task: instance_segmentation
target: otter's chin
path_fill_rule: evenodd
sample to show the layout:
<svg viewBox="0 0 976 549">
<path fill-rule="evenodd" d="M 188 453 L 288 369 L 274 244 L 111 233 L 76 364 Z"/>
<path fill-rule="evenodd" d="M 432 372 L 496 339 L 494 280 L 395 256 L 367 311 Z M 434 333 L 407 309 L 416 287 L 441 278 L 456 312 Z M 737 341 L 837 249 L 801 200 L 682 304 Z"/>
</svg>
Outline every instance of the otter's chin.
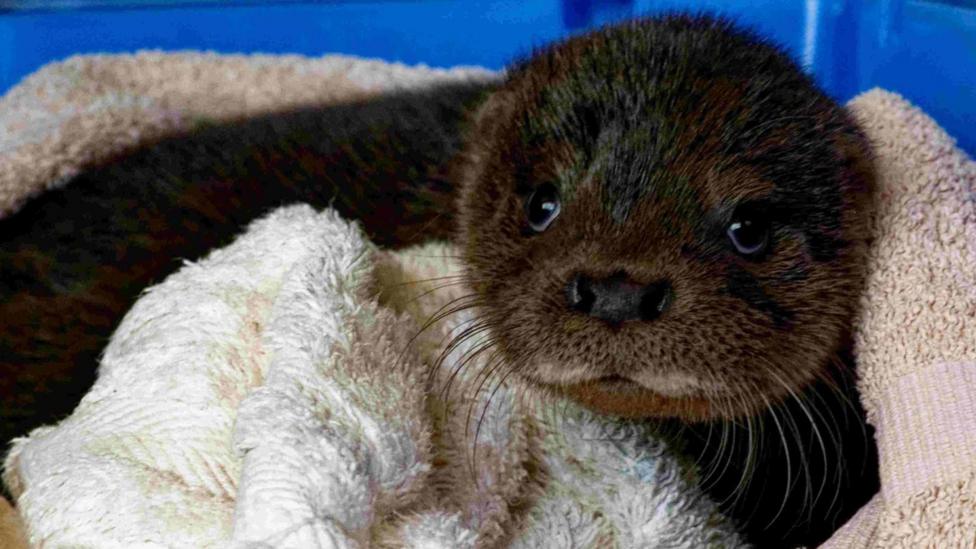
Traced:
<svg viewBox="0 0 976 549">
<path fill-rule="evenodd" d="M 626 418 L 679 418 L 690 421 L 704 421 L 739 414 L 739 410 L 730 410 L 725 401 L 720 403 L 714 399 L 698 395 L 666 396 L 627 379 L 616 375 L 583 382 L 554 385 L 549 386 L 560 394 L 573 400 L 596 413 Z"/>
</svg>

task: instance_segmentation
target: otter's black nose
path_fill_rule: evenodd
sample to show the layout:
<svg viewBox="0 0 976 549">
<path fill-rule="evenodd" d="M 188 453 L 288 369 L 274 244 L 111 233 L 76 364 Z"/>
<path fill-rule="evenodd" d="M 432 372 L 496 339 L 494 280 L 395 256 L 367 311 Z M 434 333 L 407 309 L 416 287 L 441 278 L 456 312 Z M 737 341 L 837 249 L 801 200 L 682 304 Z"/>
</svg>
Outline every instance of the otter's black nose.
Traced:
<svg viewBox="0 0 976 549">
<path fill-rule="evenodd" d="M 604 279 L 595 279 L 582 274 L 576 274 L 570 280 L 566 289 L 567 302 L 570 308 L 593 317 L 615 324 L 630 320 L 653 320 L 662 314 L 671 301 L 671 285 L 665 281 L 644 285 L 634 282 L 621 272 Z"/>
</svg>

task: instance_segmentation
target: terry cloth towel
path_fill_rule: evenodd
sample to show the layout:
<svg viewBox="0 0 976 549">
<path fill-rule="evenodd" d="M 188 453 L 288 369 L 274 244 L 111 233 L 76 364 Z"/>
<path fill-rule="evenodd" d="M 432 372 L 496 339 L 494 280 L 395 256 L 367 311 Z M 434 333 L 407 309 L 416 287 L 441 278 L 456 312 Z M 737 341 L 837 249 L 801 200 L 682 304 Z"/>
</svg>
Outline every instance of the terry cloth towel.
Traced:
<svg viewBox="0 0 976 549">
<path fill-rule="evenodd" d="M 33 195 L 59 185 L 88 166 L 106 160 L 138 144 L 192 127 L 201 122 L 217 122 L 302 107 L 346 102 L 381 93 L 445 82 L 492 78 L 494 73 L 477 67 L 458 67 L 447 70 L 332 55 L 316 58 L 288 55 L 223 55 L 196 52 L 168 53 L 148 51 L 132 55 L 82 55 L 45 66 L 0 97 L 0 216 L 11 213 Z"/>
<path fill-rule="evenodd" d="M 502 545 L 516 547 L 733 547 L 741 544 L 735 532 L 697 488 L 694 479 L 646 425 L 608 420 L 520 385 L 486 350 L 474 311 L 461 311 L 424 328 L 426 320 L 466 298 L 467 290 L 440 277 L 459 275 L 454 249 L 439 244 L 397 253 L 375 251 L 359 230 L 330 211 L 317 213 L 307 206 L 291 206 L 258 220 L 234 243 L 183 269 L 143 295 L 120 325 L 104 353 L 97 382 L 69 419 L 14 443 L 4 478 L 16 497 L 33 543 L 48 545 L 209 547 L 213 546 L 466 548 Z"/>
<path fill-rule="evenodd" d="M 877 235 L 857 345 L 862 399 L 878 432 L 882 472 L 882 492 L 827 544 L 831 547 L 946 547 L 975 545 L 973 521 L 976 513 L 974 441 L 976 437 L 973 369 L 976 365 L 974 346 L 974 164 L 933 121 L 894 94 L 875 89 L 848 104 L 875 145 L 881 202 L 875 224 Z M 10 212 L 31 196 L 56 185 L 85 166 L 169 131 L 183 129 L 202 118 L 233 118 L 292 106 L 322 104 L 401 86 L 417 86 L 441 78 L 488 77 L 483 70 L 439 71 L 337 57 L 318 59 L 146 53 L 134 56 L 80 57 L 43 69 L 0 100 L 0 212 Z"/>
<path fill-rule="evenodd" d="M 851 107 L 874 144 L 879 175 L 878 207 L 873 225 L 874 239 L 869 258 L 869 274 L 856 335 L 858 387 L 870 423 L 875 426 L 879 449 L 881 492 L 829 541 L 829 548 L 892 547 L 917 548 L 976 548 L 976 163 L 954 145 L 954 141 L 930 118 L 894 94 L 874 91 L 852 100 Z"/>
</svg>

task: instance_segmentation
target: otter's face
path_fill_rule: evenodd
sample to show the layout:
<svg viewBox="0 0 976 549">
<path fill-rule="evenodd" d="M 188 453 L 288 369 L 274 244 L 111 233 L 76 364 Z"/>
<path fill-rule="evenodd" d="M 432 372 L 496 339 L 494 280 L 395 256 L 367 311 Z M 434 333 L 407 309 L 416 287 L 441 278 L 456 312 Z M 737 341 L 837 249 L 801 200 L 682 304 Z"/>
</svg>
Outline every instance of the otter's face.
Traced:
<svg viewBox="0 0 976 549">
<path fill-rule="evenodd" d="M 503 355 L 525 379 L 563 393 L 600 412 L 629 416 L 676 415 L 694 419 L 747 413 L 787 395 L 822 372 L 850 325 L 859 290 L 871 175 L 865 142 L 847 115 L 776 49 L 708 19 L 666 18 L 606 29 L 547 49 L 511 71 L 505 84 L 485 105 L 474 130 L 461 203 L 462 234 L 471 282 L 483 305 L 482 312 Z"/>
</svg>

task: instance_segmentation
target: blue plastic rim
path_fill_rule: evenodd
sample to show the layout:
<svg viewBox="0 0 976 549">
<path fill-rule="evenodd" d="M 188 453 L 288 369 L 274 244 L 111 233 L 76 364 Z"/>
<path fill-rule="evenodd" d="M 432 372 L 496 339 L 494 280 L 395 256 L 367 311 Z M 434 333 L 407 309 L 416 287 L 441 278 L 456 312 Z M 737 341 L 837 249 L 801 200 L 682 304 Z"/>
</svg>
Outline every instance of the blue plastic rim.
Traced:
<svg viewBox="0 0 976 549">
<path fill-rule="evenodd" d="M 0 93 L 43 64 L 79 53 L 198 49 L 225 52 L 300 53 L 310 55 L 341 53 L 435 66 L 474 65 L 498 68 L 550 40 L 624 18 L 678 10 L 702 11 L 727 15 L 782 44 L 836 99 L 843 100 L 877 85 L 900 93 L 934 117 L 972 155 L 976 149 L 976 0 L 701 0 L 696 2 L 668 0 L 483 0 L 279 2 L 242 1 L 238 2 L 142 0 L 0 0 Z"/>
</svg>

